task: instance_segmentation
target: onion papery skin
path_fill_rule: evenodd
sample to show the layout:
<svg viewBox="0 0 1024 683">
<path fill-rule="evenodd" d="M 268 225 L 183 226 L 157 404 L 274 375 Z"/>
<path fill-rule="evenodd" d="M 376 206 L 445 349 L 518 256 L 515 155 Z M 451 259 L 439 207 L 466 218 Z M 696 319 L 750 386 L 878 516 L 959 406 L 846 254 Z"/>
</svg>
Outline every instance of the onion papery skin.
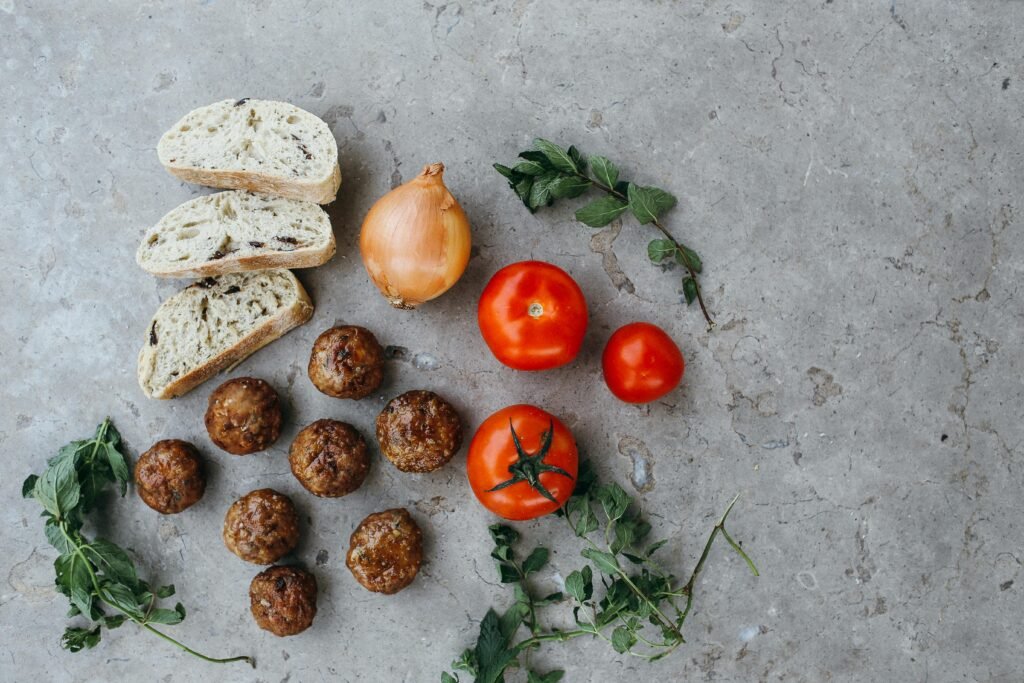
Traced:
<svg viewBox="0 0 1024 683">
<path fill-rule="evenodd" d="M 469 222 L 462 208 L 443 183 L 443 163 L 426 165 L 418 176 L 385 194 L 371 208 L 363 222 L 360 239 L 361 256 L 370 278 L 394 307 L 404 309 L 411 309 L 442 294 L 453 286 L 464 272 L 470 256 L 471 234 Z"/>
</svg>

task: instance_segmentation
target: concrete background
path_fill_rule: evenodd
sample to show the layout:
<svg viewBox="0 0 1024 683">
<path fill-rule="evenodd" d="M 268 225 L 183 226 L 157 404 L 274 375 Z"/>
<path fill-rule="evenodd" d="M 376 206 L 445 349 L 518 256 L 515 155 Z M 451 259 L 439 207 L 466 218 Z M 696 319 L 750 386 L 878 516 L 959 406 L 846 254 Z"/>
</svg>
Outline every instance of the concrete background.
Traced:
<svg viewBox="0 0 1024 683">
<path fill-rule="evenodd" d="M 361 491 L 339 500 L 315 500 L 292 479 L 284 456 L 299 426 L 325 416 L 350 420 L 367 434 L 384 401 L 408 388 L 432 388 L 451 398 L 472 430 L 489 412 L 512 402 L 532 401 L 562 416 L 605 478 L 631 485 L 634 468 L 647 469 L 641 499 L 680 574 L 687 573 L 714 519 L 735 492 L 743 493 L 731 527 L 763 569 L 757 580 L 723 547 L 712 555 L 683 650 L 654 666 L 615 654 L 604 643 L 575 641 L 534 655 L 541 668 L 565 667 L 568 681 L 1019 681 L 1024 670 L 1022 551 L 1021 305 L 1024 45 L 1022 2 L 756 1 L 653 2 L 603 1 L 277 3 L 0 2 L 0 200 L 0 387 L 0 473 L 7 502 L 0 513 L 0 680 L 431 681 L 473 638 L 487 605 L 506 605 L 511 593 L 496 585 L 486 527 L 493 519 L 470 497 L 462 455 L 436 474 L 412 477 L 379 461 Z M 184 112 L 223 97 L 286 99 L 327 119 L 338 140 L 344 183 L 331 211 L 339 253 L 325 268 L 300 273 L 318 306 L 313 320 L 229 373 L 267 378 L 286 399 L 288 428 L 271 452 L 239 459 L 218 451 L 204 433 L 202 414 L 214 381 L 171 403 L 146 400 L 135 382 L 135 358 L 153 310 L 181 284 L 156 280 L 136 268 L 133 256 L 143 231 L 179 203 L 208 190 L 180 183 L 160 169 L 154 148 L 159 136 Z M 212 475 L 206 498 L 185 514 L 161 519 L 132 495 L 113 504 L 100 530 L 133 549 L 144 575 L 176 584 L 190 616 L 173 634 L 215 655 L 256 653 L 259 669 L 204 665 L 126 625 L 92 651 L 73 655 L 58 648 L 67 603 L 52 590 L 52 559 L 34 505 L 17 497 L 22 478 L 68 440 L 86 435 L 109 414 L 136 455 L 160 437 L 191 439 L 208 458 Z M 654 232 L 629 220 L 597 233 L 571 220 L 575 201 L 530 216 L 489 165 L 509 161 L 537 135 L 611 157 L 635 180 L 666 187 L 681 199 L 667 222 L 705 257 L 704 289 L 720 327 L 707 334 L 697 308 L 681 305 L 680 273 L 649 265 L 643 252 Z M 368 282 L 356 251 L 360 220 L 377 196 L 436 160 L 473 222 L 475 250 L 467 275 L 448 295 L 414 313 L 392 311 Z M 584 352 L 569 368 L 523 376 L 498 365 L 479 339 L 473 312 L 482 283 L 501 265 L 527 257 L 545 258 L 570 270 L 587 292 L 593 318 Z M 309 521 L 296 559 L 315 571 L 323 591 L 315 627 L 299 637 L 280 640 L 256 628 L 248 612 L 247 583 L 258 570 L 227 553 L 218 535 L 230 501 L 260 485 L 290 493 Z M 600 380 L 599 352 L 611 329 L 634 319 L 654 320 L 678 339 L 689 364 L 683 387 L 662 402 L 642 409 L 614 401 Z M 364 514 L 393 505 L 409 505 L 426 532 L 428 561 L 414 585 L 394 598 L 369 594 L 342 565 L 349 533 Z M 316 393 L 304 372 L 313 338 L 336 320 L 368 325 L 384 343 L 407 348 L 378 395 L 356 403 Z M 555 519 L 520 525 L 527 538 L 555 549 L 545 588 L 579 564 L 578 544 Z"/>
</svg>

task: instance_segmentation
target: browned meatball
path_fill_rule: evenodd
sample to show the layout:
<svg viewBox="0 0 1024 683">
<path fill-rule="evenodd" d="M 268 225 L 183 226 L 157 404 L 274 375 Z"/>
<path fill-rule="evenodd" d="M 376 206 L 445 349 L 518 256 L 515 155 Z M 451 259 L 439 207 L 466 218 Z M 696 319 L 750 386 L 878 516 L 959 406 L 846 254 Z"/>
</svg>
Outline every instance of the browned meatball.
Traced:
<svg viewBox="0 0 1024 683">
<path fill-rule="evenodd" d="M 405 508 L 396 508 L 368 515 L 352 534 L 346 564 L 358 582 L 370 591 L 391 594 L 398 592 L 410 584 L 418 573 L 422 560 L 422 535 L 418 525 Z"/>
<path fill-rule="evenodd" d="M 281 412 L 277 393 L 266 381 L 256 378 L 244 377 L 230 380 L 222 384 L 210 394 L 205 419 L 205 423 L 211 439 L 219 448 L 236 455 L 245 455 L 264 450 L 273 444 L 280 434 L 281 422 Z"/>
<path fill-rule="evenodd" d="M 289 459 L 292 473 L 306 489 L 315 495 L 323 497 L 340 497 L 352 492 L 361 486 L 367 475 L 370 461 L 367 445 L 356 429 L 347 423 L 329 419 L 321 419 L 309 425 L 299 432 L 290 448 Z"/>
<path fill-rule="evenodd" d="M 223 539 L 227 548 L 243 560 L 257 564 L 271 564 L 295 549 L 299 539 L 299 524 L 298 515 L 290 498 L 272 489 L 266 488 L 252 491 L 233 503 L 226 514 L 223 530 Z"/>
<path fill-rule="evenodd" d="M 317 612 L 317 582 L 315 576 L 306 570 L 292 566 L 273 566 L 261 572 L 252 579 L 249 592 L 252 614 L 258 626 L 279 636 L 289 636 L 298 634 L 305 630 L 312 624 Z"/>
<path fill-rule="evenodd" d="M 321 333 L 314 343 L 308 366 L 308 377 L 320 391 L 330 396 L 338 398 L 360 399 L 375 391 L 381 384 L 383 377 L 384 351 L 374 335 L 367 329 L 357 326 L 336 326 Z"/>
<path fill-rule="evenodd" d="M 174 514 L 183 511 L 201 499 L 205 491 L 206 482 L 202 462 L 198 452 L 192 444 L 182 440 L 170 439 L 158 442 L 141 455 L 135 467 L 134 478 L 137 492 L 142 500 L 151 508 L 163 514 Z"/>
<path fill-rule="evenodd" d="M 462 425 L 459 417 L 451 405 L 438 395 L 429 391 L 417 390 L 407 392 L 391 400 L 377 418 L 376 435 L 383 453 L 398 469 L 404 472 L 429 472 L 437 469 L 449 461 L 460 448 L 462 440 Z"/>
</svg>

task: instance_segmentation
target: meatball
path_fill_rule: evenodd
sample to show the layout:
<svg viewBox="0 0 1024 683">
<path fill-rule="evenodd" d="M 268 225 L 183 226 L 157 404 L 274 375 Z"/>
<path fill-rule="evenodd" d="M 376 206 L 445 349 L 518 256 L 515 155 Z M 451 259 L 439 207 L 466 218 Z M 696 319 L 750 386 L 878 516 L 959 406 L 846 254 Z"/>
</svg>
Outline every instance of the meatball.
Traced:
<svg viewBox="0 0 1024 683">
<path fill-rule="evenodd" d="M 222 384 L 210 394 L 205 419 L 205 423 L 211 439 L 219 448 L 236 455 L 245 455 L 264 450 L 276 441 L 280 433 L 282 417 L 277 393 L 266 381 L 256 378 L 244 377 L 230 380 Z"/>
<path fill-rule="evenodd" d="M 450 404 L 433 392 L 419 390 L 407 392 L 391 400 L 377 418 L 376 435 L 383 454 L 402 472 L 429 472 L 437 469 L 449 461 L 460 448 L 462 441 L 462 425 L 459 417 Z"/>
<path fill-rule="evenodd" d="M 315 495 L 323 497 L 341 497 L 361 487 L 367 475 L 370 462 L 367 445 L 356 429 L 347 423 L 329 419 L 321 419 L 309 425 L 300 431 L 291 445 L 289 459 L 292 473 L 306 489 Z"/>
<path fill-rule="evenodd" d="M 181 512 L 199 501 L 205 493 L 206 481 L 202 462 L 197 450 L 190 442 L 174 439 L 158 441 L 140 457 L 135 467 L 134 480 L 139 497 L 150 507 L 163 514 L 173 514 Z"/>
<path fill-rule="evenodd" d="M 346 564 L 358 582 L 370 591 L 391 594 L 398 592 L 410 584 L 418 573 L 422 560 L 422 535 L 419 527 L 406 509 L 396 508 L 372 514 L 365 518 L 351 536 L 349 549 L 346 559 Z"/>
<path fill-rule="evenodd" d="M 286 496 L 272 489 L 266 488 L 252 491 L 233 503 L 226 514 L 223 530 L 223 539 L 227 548 L 243 560 L 257 564 L 271 564 L 295 549 L 299 539 L 299 524 L 298 515 L 291 500 Z"/>
<path fill-rule="evenodd" d="M 357 326 L 337 326 L 324 331 L 314 342 L 308 366 L 309 378 L 319 391 L 336 398 L 360 399 L 370 394 L 380 386 L 383 379 L 384 351 L 374 335 L 367 329 Z"/>
<path fill-rule="evenodd" d="M 261 572 L 252 579 L 249 591 L 252 615 L 259 627 L 281 637 L 295 635 L 309 628 L 317 614 L 317 582 L 315 576 L 306 570 L 292 566 L 273 566 Z"/>
</svg>

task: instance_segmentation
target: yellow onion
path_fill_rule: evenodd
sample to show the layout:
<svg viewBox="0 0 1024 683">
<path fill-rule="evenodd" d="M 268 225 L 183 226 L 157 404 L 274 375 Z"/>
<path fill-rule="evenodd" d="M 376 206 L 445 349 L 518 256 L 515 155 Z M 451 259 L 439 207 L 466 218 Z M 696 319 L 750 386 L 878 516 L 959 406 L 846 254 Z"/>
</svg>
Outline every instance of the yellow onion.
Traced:
<svg viewBox="0 0 1024 683">
<path fill-rule="evenodd" d="M 426 165 L 418 176 L 387 193 L 373 205 L 363 222 L 360 243 L 363 262 L 371 279 L 394 307 L 411 309 L 442 294 L 454 285 L 464 272 L 470 255 L 471 238 L 469 222 L 461 207 L 443 183 L 443 163 Z"/>
</svg>

